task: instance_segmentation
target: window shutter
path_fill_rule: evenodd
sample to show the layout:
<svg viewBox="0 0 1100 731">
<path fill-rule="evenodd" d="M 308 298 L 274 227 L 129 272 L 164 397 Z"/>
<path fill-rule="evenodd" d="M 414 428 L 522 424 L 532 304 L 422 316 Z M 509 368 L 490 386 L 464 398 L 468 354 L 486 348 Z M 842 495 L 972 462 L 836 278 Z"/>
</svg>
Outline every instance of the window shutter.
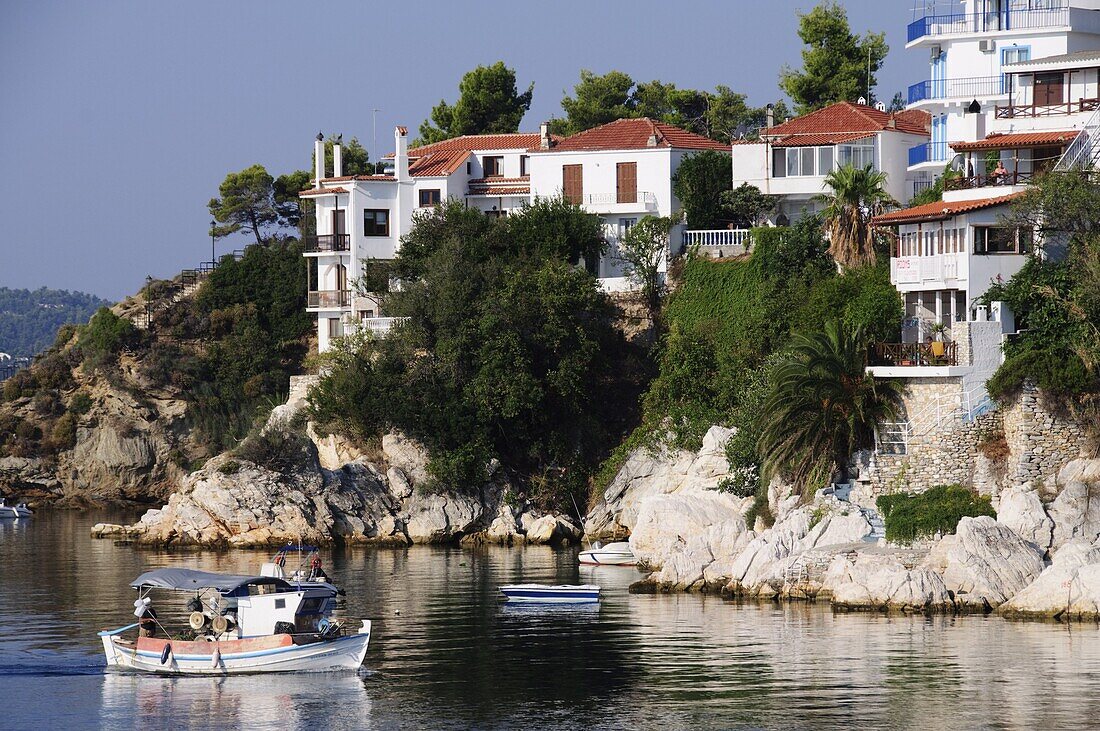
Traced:
<svg viewBox="0 0 1100 731">
<path fill-rule="evenodd" d="M 617 203 L 637 203 L 637 166 L 635 162 L 617 163 Z"/>
</svg>

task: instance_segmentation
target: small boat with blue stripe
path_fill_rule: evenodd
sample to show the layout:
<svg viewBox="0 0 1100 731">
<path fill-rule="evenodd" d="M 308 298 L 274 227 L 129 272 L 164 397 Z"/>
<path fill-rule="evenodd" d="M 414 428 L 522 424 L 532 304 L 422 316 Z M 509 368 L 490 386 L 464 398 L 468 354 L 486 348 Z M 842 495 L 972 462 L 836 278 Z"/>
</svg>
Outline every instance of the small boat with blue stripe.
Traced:
<svg viewBox="0 0 1100 731">
<path fill-rule="evenodd" d="M 338 588 L 314 575 L 305 581 L 286 580 L 274 564 L 266 564 L 260 576 L 227 575 L 179 568 L 158 569 L 144 573 L 130 584 L 139 594 L 134 604 L 137 623 L 99 633 L 108 667 L 171 675 L 220 675 L 249 673 L 354 670 L 362 666 L 370 639 L 371 622 L 364 619 L 357 631 L 352 631 L 350 623 L 332 619 Z M 193 593 L 185 608 L 190 611 L 185 628 L 166 628 L 153 607 L 150 593 L 159 590 Z M 135 640 L 124 636 L 136 630 Z"/>
<path fill-rule="evenodd" d="M 556 603 L 594 603 L 599 601 L 600 595 L 600 587 L 596 585 L 554 585 L 532 584 L 501 585 L 500 590 L 508 601 L 521 602 Z"/>
<path fill-rule="evenodd" d="M 0 498 L 0 519 L 23 519 L 33 517 L 33 511 L 30 510 L 25 503 L 21 503 L 11 506 L 7 504 L 4 498 Z"/>
</svg>

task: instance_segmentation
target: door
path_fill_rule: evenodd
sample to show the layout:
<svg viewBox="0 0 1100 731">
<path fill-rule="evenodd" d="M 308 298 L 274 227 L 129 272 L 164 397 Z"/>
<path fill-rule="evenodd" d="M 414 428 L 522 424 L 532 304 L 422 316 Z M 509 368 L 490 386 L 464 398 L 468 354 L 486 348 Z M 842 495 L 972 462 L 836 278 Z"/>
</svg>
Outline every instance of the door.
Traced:
<svg viewBox="0 0 1100 731">
<path fill-rule="evenodd" d="M 637 170 L 635 162 L 617 163 L 617 203 L 637 203 Z"/>
<path fill-rule="evenodd" d="M 336 276 L 336 288 L 339 293 L 342 300 L 344 292 L 348 289 L 347 276 L 347 270 L 345 265 L 337 265 Z M 343 305 L 343 300 L 339 303 Z"/>
<path fill-rule="evenodd" d="M 342 250 L 342 242 L 346 233 L 346 222 L 345 215 L 346 211 L 343 209 L 337 209 L 332 212 L 332 218 L 333 246 L 334 250 Z"/>
<path fill-rule="evenodd" d="M 1039 106 L 1058 106 L 1064 104 L 1064 75 L 1058 71 L 1057 73 L 1047 73 L 1035 74 L 1034 81 L 1034 105 Z"/>
<path fill-rule="evenodd" d="M 583 184 L 582 165 L 578 164 L 563 166 L 563 195 L 567 201 L 576 205 L 581 205 L 583 198 Z"/>
</svg>

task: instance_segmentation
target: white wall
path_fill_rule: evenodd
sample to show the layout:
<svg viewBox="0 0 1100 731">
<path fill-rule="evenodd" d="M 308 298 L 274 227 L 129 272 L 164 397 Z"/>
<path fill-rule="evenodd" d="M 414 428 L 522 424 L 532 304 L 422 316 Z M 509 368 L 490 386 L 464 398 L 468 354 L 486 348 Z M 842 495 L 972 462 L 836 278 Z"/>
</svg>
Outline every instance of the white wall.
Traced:
<svg viewBox="0 0 1100 731">
<path fill-rule="evenodd" d="M 671 190 L 672 156 L 675 151 L 668 148 L 654 148 L 642 150 L 612 151 L 598 151 L 536 152 L 530 153 L 530 183 L 532 196 L 552 197 L 562 195 L 564 165 L 582 164 L 583 194 L 601 196 L 613 201 L 617 190 L 617 163 L 637 162 L 637 189 L 639 193 L 648 192 L 656 197 L 656 212 L 645 208 L 615 210 L 616 215 L 636 212 L 640 215 L 651 214 L 667 216 L 673 212 L 673 198 Z"/>
</svg>

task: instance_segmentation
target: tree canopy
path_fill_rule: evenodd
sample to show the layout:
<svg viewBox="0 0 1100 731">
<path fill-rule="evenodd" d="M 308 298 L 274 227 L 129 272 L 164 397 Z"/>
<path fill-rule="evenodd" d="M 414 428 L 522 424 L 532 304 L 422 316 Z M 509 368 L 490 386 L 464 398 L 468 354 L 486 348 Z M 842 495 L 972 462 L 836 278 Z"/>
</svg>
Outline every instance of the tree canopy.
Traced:
<svg viewBox="0 0 1100 731">
<path fill-rule="evenodd" d="M 830 253 L 840 267 L 858 267 L 876 264 L 876 253 L 874 248 L 875 234 L 870 220 L 888 206 L 897 204 L 886 190 L 887 177 L 885 173 L 873 170 L 872 166 L 860 167 L 846 165 L 831 171 L 823 181 L 830 191 L 816 197 L 826 205 L 822 213 L 830 238 Z"/>
<path fill-rule="evenodd" d="M 870 104 L 876 83 L 875 73 L 880 69 L 889 49 L 883 33 L 867 33 L 860 37 L 851 31 L 846 10 L 834 0 L 826 0 L 807 13 L 799 15 L 799 36 L 805 46 L 802 52 L 803 65 L 801 71 L 785 67 L 780 74 L 780 88 L 794 100 L 798 114 L 804 114 L 841 101 L 854 102 L 863 95 Z"/>
<path fill-rule="evenodd" d="M 279 221 L 275 202 L 274 179 L 262 165 L 256 164 L 238 172 L 229 173 L 219 187 L 220 197 L 211 199 L 207 207 L 218 224 L 214 234 L 220 237 L 240 231 L 253 235 L 257 244 L 262 244 L 267 230 Z"/>
<path fill-rule="evenodd" d="M 583 69 L 571 96 L 566 94 L 560 102 L 566 117 L 551 120 L 551 128 L 555 133 L 570 135 L 622 118 L 649 117 L 718 140 L 727 142 L 764 124 L 765 108 L 752 108 L 747 105 L 745 95 L 737 93 L 728 87 L 719 85 L 713 92 L 679 88 L 674 84 L 656 80 L 636 83 L 628 74 L 616 70 L 600 75 Z M 786 113 L 786 106 L 778 102 L 781 116 Z"/>
<path fill-rule="evenodd" d="M 728 221 L 728 211 L 722 197 L 732 189 L 732 176 L 731 159 L 729 155 L 715 150 L 705 150 L 690 155 L 681 162 L 672 180 L 673 191 L 683 206 L 689 229 L 715 229 L 724 227 Z"/>
<path fill-rule="evenodd" d="M 515 71 L 499 61 L 489 66 L 479 66 L 465 74 L 459 84 L 459 98 L 452 106 L 442 99 L 431 111 L 430 118 L 420 125 L 417 145 L 426 144 L 464 135 L 513 133 L 518 131 L 520 123 L 531 105 L 534 83 L 530 84 L 525 92 L 518 93 Z"/>
</svg>

